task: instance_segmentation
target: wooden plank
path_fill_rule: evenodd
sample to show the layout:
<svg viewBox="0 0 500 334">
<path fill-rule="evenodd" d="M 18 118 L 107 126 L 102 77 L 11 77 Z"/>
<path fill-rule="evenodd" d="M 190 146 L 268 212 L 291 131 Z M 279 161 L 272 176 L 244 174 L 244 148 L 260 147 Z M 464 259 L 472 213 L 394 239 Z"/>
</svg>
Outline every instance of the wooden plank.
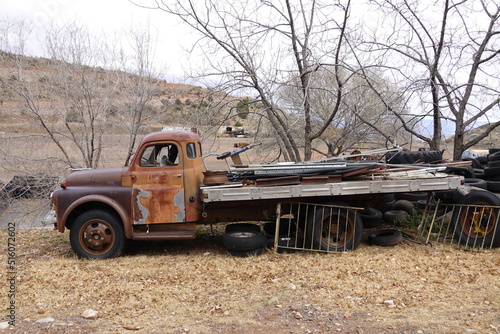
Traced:
<svg viewBox="0 0 500 334">
<path fill-rule="evenodd" d="M 257 186 L 268 187 L 273 186 L 292 185 L 296 185 L 300 184 L 300 177 L 298 176 L 286 176 L 284 177 L 264 178 L 258 179 L 256 180 L 256 184 Z"/>
</svg>

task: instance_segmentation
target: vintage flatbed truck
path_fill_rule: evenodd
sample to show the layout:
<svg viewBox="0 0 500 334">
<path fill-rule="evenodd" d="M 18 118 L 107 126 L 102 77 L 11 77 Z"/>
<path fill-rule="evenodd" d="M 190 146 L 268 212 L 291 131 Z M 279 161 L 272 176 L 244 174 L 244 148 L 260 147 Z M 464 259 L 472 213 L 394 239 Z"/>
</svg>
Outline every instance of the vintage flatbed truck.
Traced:
<svg viewBox="0 0 500 334">
<path fill-rule="evenodd" d="M 263 177 L 264 182 L 257 180 L 242 182 L 249 173 L 249 168 L 242 168 L 243 172 L 233 172 L 237 179 L 208 185 L 204 183 L 207 173 L 202 154 L 199 135 L 186 131 L 163 131 L 146 135 L 140 145 L 129 167 L 81 170 L 71 173 L 51 196 L 56 216 L 56 227 L 59 232 L 70 229 L 70 244 L 77 255 L 87 258 L 107 258 L 119 255 L 127 239 L 144 240 L 195 239 L 197 225 L 224 222 L 272 221 L 293 210 L 294 219 L 304 218 L 316 227 L 305 228 L 305 233 L 312 240 L 310 245 L 340 251 L 356 248 L 360 242 L 363 225 L 357 217 L 351 215 L 356 209 L 377 205 L 384 194 L 408 192 L 429 192 L 463 188 L 463 177 L 445 174 L 437 178 L 435 169 L 427 176 L 390 179 L 370 172 L 368 178 L 357 180 L 341 179 L 327 172 L 333 169 L 331 165 L 312 165 L 324 171 L 318 181 L 317 173 L 312 176 L 304 177 L 291 173 L 275 177 Z M 246 243 L 245 237 L 252 237 L 252 233 L 240 233 L 228 241 Z M 356 175 L 359 168 L 350 169 L 350 175 Z M 330 214 L 325 215 L 325 205 L 329 205 Z M 347 168 L 338 163 L 337 169 Z M 340 208 L 332 214 L 332 208 Z M 345 206 L 344 213 L 339 210 Z M 314 204 L 310 209 L 308 203 Z"/>
</svg>

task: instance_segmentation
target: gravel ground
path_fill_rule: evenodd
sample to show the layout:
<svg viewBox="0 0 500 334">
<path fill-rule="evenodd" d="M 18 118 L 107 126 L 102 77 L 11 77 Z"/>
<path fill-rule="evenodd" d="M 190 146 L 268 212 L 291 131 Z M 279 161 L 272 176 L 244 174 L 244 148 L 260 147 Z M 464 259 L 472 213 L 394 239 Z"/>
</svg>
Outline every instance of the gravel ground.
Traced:
<svg viewBox="0 0 500 334">
<path fill-rule="evenodd" d="M 304 252 L 289 254 L 276 254 L 270 251 L 258 257 L 236 258 L 225 254 L 219 233 L 207 233 L 192 241 L 129 243 L 122 257 L 102 261 L 77 259 L 68 244 L 68 235 L 49 230 L 17 230 L 15 234 L 15 268 L 8 268 L 8 231 L 4 230 L 0 240 L 5 246 L 0 258 L 5 268 L 4 283 L 14 269 L 15 284 L 5 283 L 0 300 L 4 310 L 3 321 L 7 321 L 9 303 L 15 301 L 15 325 L 1 331 L 7 333 L 272 333 L 500 333 L 500 250 L 463 251 L 445 245 L 421 246 L 409 242 L 392 247 L 376 247 L 364 243 L 354 252 L 327 254 Z M 95 319 L 86 319 L 83 315 L 86 310 L 98 311 Z M 16 296 L 8 297 L 13 289 Z"/>
</svg>

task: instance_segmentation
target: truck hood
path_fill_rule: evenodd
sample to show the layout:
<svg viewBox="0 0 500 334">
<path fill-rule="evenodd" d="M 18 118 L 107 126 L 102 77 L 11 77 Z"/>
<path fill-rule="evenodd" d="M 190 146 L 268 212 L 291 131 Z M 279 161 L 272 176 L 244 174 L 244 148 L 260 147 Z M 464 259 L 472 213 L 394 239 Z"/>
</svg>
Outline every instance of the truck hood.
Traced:
<svg viewBox="0 0 500 334">
<path fill-rule="evenodd" d="M 95 185 L 104 186 L 120 186 L 122 181 L 121 177 L 123 172 L 128 169 L 125 167 L 117 167 L 115 168 L 93 169 L 89 169 L 77 171 L 72 173 L 66 178 L 65 182 L 66 186 L 97 186 Z"/>
</svg>

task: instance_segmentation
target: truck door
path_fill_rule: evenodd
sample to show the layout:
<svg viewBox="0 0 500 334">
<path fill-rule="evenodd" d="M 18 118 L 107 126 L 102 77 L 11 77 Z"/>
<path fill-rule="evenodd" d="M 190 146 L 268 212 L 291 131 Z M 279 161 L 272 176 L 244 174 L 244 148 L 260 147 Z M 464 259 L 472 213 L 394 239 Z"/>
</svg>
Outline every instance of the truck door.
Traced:
<svg viewBox="0 0 500 334">
<path fill-rule="evenodd" d="M 145 224 L 176 223 L 185 221 L 185 201 L 184 190 L 183 157 L 181 146 L 175 142 L 166 141 L 164 142 L 153 142 L 143 148 L 134 159 L 134 164 L 132 172 L 132 198 L 133 224 Z"/>
</svg>

